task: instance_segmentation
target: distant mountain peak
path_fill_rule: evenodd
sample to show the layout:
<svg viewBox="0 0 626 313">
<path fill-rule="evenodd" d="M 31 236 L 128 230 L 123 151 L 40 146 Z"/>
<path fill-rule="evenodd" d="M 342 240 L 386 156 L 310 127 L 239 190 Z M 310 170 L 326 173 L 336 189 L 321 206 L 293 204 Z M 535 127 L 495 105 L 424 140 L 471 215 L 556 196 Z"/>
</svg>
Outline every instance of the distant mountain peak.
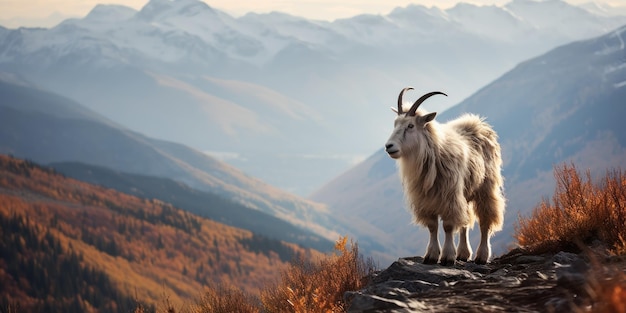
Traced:
<svg viewBox="0 0 626 313">
<path fill-rule="evenodd" d="M 541 1 L 535 0 L 513 0 L 506 4 L 505 3 L 505 7 L 522 7 L 545 8 L 564 8 L 573 9 L 577 11 L 584 11 L 584 9 L 578 7 L 570 4 L 562 0 L 539 0 Z"/>
<path fill-rule="evenodd" d="M 207 4 L 199 0 L 150 0 L 139 12 L 137 16 L 142 19 L 151 21 L 174 15 L 192 16 L 202 12 L 207 12 L 215 13 L 215 11 Z"/>
<path fill-rule="evenodd" d="M 238 19 L 244 20 L 248 20 L 267 21 L 267 22 L 272 21 L 285 21 L 289 22 L 300 21 L 306 21 L 307 19 L 297 16 L 282 12 L 278 11 L 272 11 L 267 13 L 263 13 L 251 12 L 247 13 Z"/>
<path fill-rule="evenodd" d="M 188 15 L 194 15 L 201 12 L 209 12 L 213 13 L 217 12 L 207 4 L 205 2 L 194 0 L 185 0 L 188 2 L 185 6 L 181 7 L 178 11 L 179 14 Z"/>
<path fill-rule="evenodd" d="M 481 6 L 472 3 L 462 2 L 458 2 L 452 9 L 456 9 L 473 8 L 471 9 L 476 8 Z"/>
<path fill-rule="evenodd" d="M 173 5 L 173 1 L 169 0 L 151 0 L 138 12 L 137 17 L 147 20 L 151 20 L 163 13 L 171 9 Z"/>
<path fill-rule="evenodd" d="M 511 0 L 510 3 L 525 4 L 530 4 L 549 3 L 556 3 L 560 2 L 564 3 L 564 1 L 560 0 Z"/>
<path fill-rule="evenodd" d="M 410 4 L 405 7 L 398 7 L 393 10 L 389 15 L 389 17 L 394 18 L 414 18 L 422 16 L 429 16 L 439 18 L 446 18 L 446 12 L 437 7 L 433 6 L 429 8 L 423 5 L 415 4 Z"/>
<path fill-rule="evenodd" d="M 121 5 L 107 4 L 97 4 L 87 15 L 84 20 L 94 21 L 111 22 L 115 22 L 132 18 L 138 11 L 134 9 L 126 6 Z"/>
<path fill-rule="evenodd" d="M 626 3 L 614 3 L 610 5 L 605 3 L 593 1 L 581 4 L 578 6 L 588 11 L 600 16 L 610 17 L 615 16 L 622 16 L 626 15 Z"/>
</svg>

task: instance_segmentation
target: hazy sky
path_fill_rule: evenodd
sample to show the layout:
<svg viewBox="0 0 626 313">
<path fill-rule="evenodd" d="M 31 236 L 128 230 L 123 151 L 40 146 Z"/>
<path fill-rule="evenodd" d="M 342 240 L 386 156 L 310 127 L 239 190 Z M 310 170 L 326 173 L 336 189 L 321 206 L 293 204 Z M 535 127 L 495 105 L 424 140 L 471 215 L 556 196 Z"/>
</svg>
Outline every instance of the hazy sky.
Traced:
<svg viewBox="0 0 626 313">
<path fill-rule="evenodd" d="M 338 18 L 348 17 L 363 13 L 386 14 L 396 7 L 415 3 L 430 6 L 436 5 L 442 8 L 448 8 L 461 1 L 457 0 L 339 0 L 265 0 L 257 1 L 243 0 L 205 0 L 209 5 L 227 12 L 238 17 L 248 12 L 256 12 L 260 13 L 274 11 L 279 11 L 298 16 L 331 21 Z M 0 21 L 12 21 L 12 23 L 28 23 L 32 26 L 51 26 L 49 25 L 31 25 L 38 23 L 50 23 L 50 20 L 58 20 L 67 16 L 84 17 L 97 3 L 121 4 L 139 9 L 149 1 L 147 0 L 0 0 Z M 483 5 L 495 4 L 499 5 L 506 4 L 510 0 L 466 0 L 466 2 Z M 616 5 L 626 5 L 626 0 L 600 0 L 600 2 Z M 565 0 L 570 3 L 577 4 L 593 1 L 591 0 Z M 15 25 L 6 25 L 10 27 L 15 27 Z M 56 15 L 49 19 L 50 15 Z"/>
</svg>

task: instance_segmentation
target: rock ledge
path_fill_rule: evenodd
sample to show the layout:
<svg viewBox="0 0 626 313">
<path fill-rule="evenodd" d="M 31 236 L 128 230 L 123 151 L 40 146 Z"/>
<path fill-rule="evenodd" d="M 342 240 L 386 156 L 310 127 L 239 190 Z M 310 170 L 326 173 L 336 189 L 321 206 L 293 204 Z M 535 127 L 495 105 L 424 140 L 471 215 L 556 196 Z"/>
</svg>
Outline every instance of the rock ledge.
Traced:
<svg viewBox="0 0 626 313">
<path fill-rule="evenodd" d="M 588 263 L 582 255 L 565 252 L 542 255 L 528 255 L 518 248 L 503 256 L 495 259 L 490 264 L 484 265 L 457 261 L 454 266 L 428 265 L 422 264 L 423 257 L 401 258 L 386 269 L 372 274 L 371 283 L 364 289 L 352 292 L 347 292 L 344 296 L 350 305 L 348 312 L 544 312 L 548 311 L 561 312 L 571 311 L 579 298 L 585 291 L 586 274 L 589 268 Z"/>
</svg>

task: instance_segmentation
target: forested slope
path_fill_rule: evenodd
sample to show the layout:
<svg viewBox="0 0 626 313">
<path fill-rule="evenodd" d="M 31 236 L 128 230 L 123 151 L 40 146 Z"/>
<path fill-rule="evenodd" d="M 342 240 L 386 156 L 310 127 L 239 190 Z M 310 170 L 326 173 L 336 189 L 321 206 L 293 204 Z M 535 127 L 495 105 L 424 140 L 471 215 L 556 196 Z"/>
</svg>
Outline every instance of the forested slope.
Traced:
<svg viewBox="0 0 626 313">
<path fill-rule="evenodd" d="M 317 252 L 258 236 L 250 232 L 199 217 L 158 200 L 143 199 L 69 178 L 30 162 L 0 155 L 0 221 L 1 225 L 0 296 L 5 304 L 11 303 L 29 311 L 98 312 L 123 312 L 134 304 L 135 299 L 149 306 L 162 302 L 166 298 L 175 303 L 192 299 L 202 291 L 202 286 L 209 286 L 221 282 L 255 293 L 266 283 L 276 278 L 281 268 L 295 255 L 311 255 Z"/>
</svg>

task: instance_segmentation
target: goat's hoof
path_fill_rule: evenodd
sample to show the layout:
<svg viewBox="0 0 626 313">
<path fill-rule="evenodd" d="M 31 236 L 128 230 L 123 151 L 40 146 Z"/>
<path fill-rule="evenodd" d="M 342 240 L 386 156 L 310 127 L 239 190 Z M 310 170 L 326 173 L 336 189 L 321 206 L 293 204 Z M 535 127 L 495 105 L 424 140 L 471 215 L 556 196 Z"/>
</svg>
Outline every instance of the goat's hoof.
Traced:
<svg viewBox="0 0 626 313">
<path fill-rule="evenodd" d="M 456 260 L 464 262 L 467 262 L 468 260 L 468 258 L 466 257 L 460 257 L 460 256 L 456 258 Z"/>
<path fill-rule="evenodd" d="M 424 264 L 436 264 L 438 261 L 438 259 L 432 258 L 427 256 L 427 257 L 424 258 L 423 263 Z"/>
<path fill-rule="evenodd" d="M 455 265 L 455 260 L 453 259 L 446 260 L 442 259 L 441 261 L 441 265 L 444 266 L 451 266 Z"/>
<path fill-rule="evenodd" d="M 483 265 L 487 264 L 487 260 L 477 259 L 475 259 L 474 262 L 479 265 Z"/>
</svg>

